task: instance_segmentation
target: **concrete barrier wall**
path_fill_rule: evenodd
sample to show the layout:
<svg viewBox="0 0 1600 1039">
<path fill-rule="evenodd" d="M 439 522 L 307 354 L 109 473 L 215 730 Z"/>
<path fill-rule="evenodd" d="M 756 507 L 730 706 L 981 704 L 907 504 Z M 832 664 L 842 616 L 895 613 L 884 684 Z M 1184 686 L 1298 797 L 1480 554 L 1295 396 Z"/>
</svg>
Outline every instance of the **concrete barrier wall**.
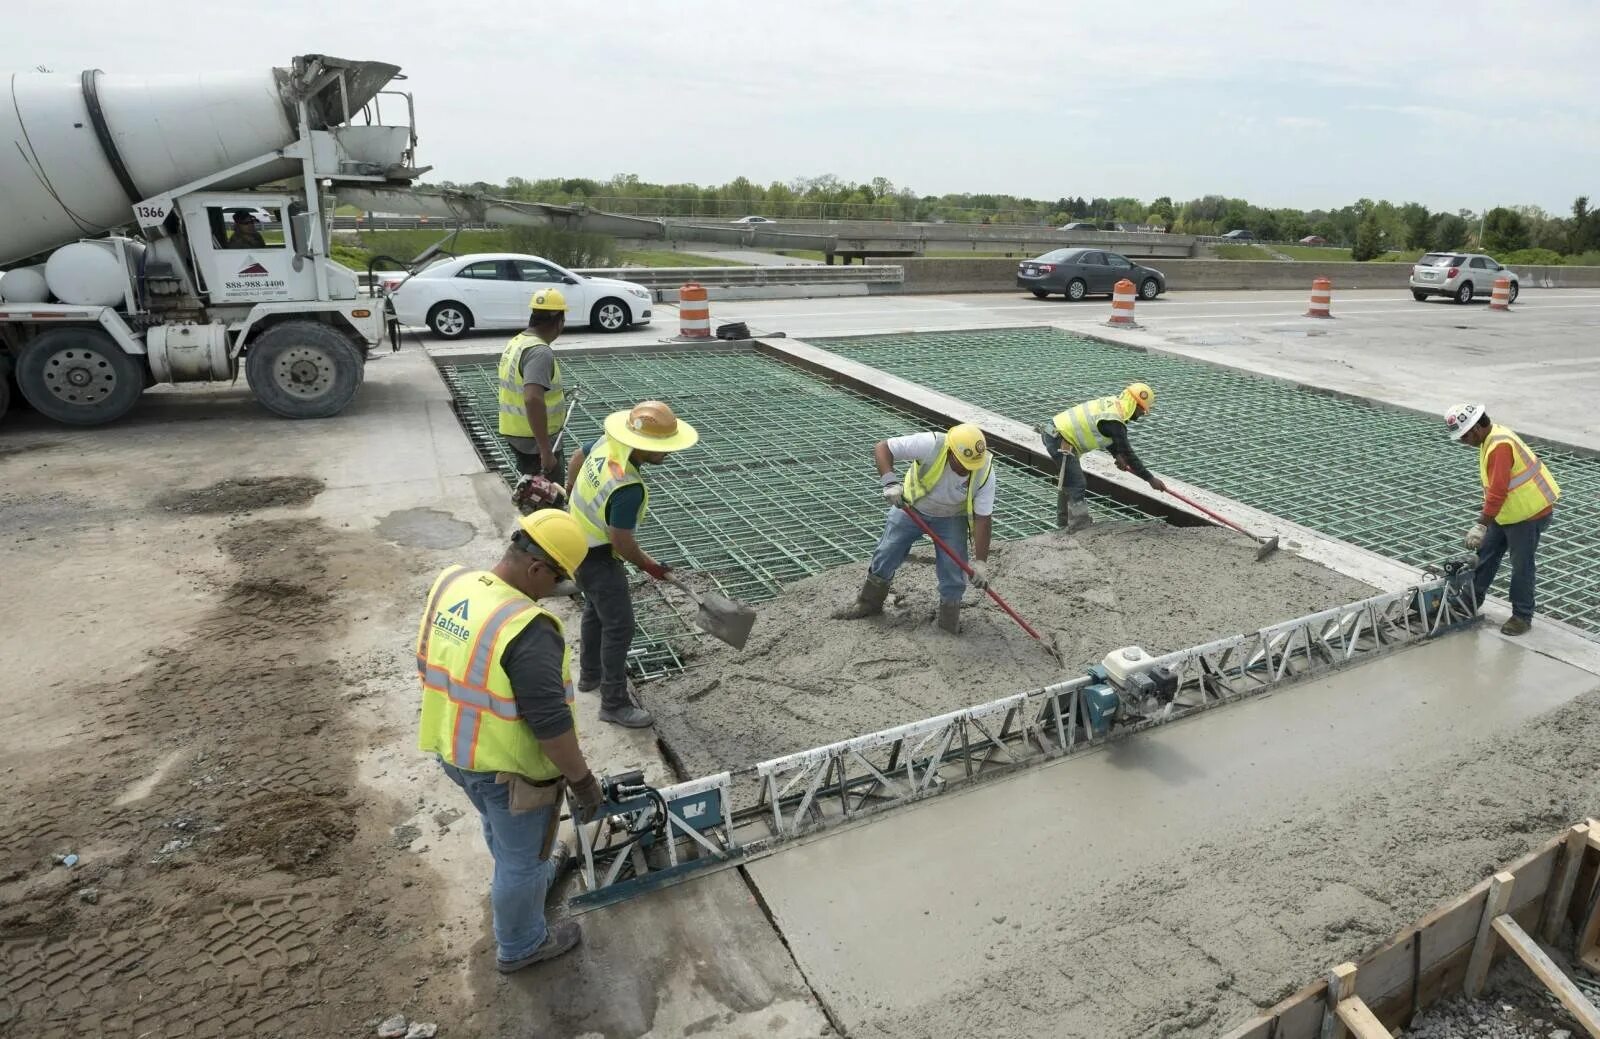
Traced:
<svg viewBox="0 0 1600 1039">
<path fill-rule="evenodd" d="M 1247 290 L 1308 289 L 1316 276 L 1329 276 L 1335 289 L 1391 288 L 1403 291 L 1407 287 L 1411 266 L 1403 263 L 1240 261 L 1201 259 L 1158 260 L 1148 264 L 1166 275 L 1170 290 Z M 927 259 L 919 258 L 896 261 L 905 271 L 905 280 L 898 285 L 876 285 L 871 291 L 927 294 L 962 292 L 1001 291 L 1015 288 L 1016 259 Z M 1524 287 L 1600 287 L 1600 267 L 1515 267 Z"/>
</svg>

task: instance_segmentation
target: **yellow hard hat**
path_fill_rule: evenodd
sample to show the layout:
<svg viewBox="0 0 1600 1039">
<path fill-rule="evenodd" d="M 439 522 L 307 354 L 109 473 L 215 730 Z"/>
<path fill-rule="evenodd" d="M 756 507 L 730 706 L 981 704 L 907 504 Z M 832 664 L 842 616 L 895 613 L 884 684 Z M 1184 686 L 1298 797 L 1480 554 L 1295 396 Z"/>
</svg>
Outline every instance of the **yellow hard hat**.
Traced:
<svg viewBox="0 0 1600 1039">
<path fill-rule="evenodd" d="M 1123 392 L 1124 408 L 1129 402 L 1142 413 L 1149 413 L 1155 401 L 1155 393 L 1150 386 L 1142 382 L 1137 382 L 1127 386 Z"/>
<path fill-rule="evenodd" d="M 982 467 L 987 458 L 987 447 L 983 432 L 978 426 L 971 424 L 959 424 L 949 429 L 947 435 L 947 447 L 953 456 L 962 466 L 970 471 L 974 471 Z"/>
<path fill-rule="evenodd" d="M 562 572 L 562 578 L 571 578 L 586 556 L 588 549 L 587 540 L 577 521 L 566 511 L 559 509 L 541 509 L 519 518 L 519 527 L 550 559 Z"/>
<path fill-rule="evenodd" d="M 568 307 L 563 293 L 558 289 L 552 287 L 538 290 L 532 297 L 530 303 L 530 311 L 554 311 L 565 312 Z"/>
<path fill-rule="evenodd" d="M 667 403 L 652 400 L 641 402 L 631 409 L 610 414 L 604 422 L 605 432 L 611 437 L 629 447 L 650 451 L 670 452 L 685 449 L 696 444 L 699 434 L 692 425 L 678 418 Z"/>
</svg>

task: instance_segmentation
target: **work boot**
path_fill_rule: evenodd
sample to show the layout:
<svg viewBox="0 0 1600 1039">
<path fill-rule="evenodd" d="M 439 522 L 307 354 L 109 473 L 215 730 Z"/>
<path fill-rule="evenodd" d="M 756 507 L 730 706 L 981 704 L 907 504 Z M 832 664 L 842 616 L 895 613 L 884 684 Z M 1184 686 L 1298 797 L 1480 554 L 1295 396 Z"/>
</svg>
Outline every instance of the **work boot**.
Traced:
<svg viewBox="0 0 1600 1039">
<path fill-rule="evenodd" d="M 504 974 L 508 974 L 542 962 L 557 958 L 574 948 L 581 939 L 581 930 L 577 922 L 568 920 L 550 923 L 545 941 L 532 953 L 519 959 L 510 961 L 497 960 L 497 969 Z"/>
<path fill-rule="evenodd" d="M 1065 529 L 1069 534 L 1086 528 L 1093 523 L 1093 517 L 1088 508 L 1086 499 L 1082 497 L 1075 497 L 1069 500 Z"/>
<path fill-rule="evenodd" d="M 851 620 L 882 614 L 885 600 L 890 589 L 890 583 L 869 573 L 854 604 L 832 613 L 833 619 Z"/>
<path fill-rule="evenodd" d="M 1531 621 L 1513 616 L 1502 625 L 1500 630 L 1502 634 L 1509 636 L 1519 636 L 1528 632 L 1531 628 Z"/>
<path fill-rule="evenodd" d="M 587 678 L 580 676 L 578 681 L 576 687 L 579 692 L 593 692 L 600 688 L 600 679 L 596 678 Z"/>
<path fill-rule="evenodd" d="M 653 723 L 652 715 L 634 702 L 627 688 L 615 696 L 602 694 L 602 704 L 598 716 L 600 720 L 627 728 L 641 729 L 650 727 Z"/>
<path fill-rule="evenodd" d="M 960 600 L 954 601 L 941 601 L 938 608 L 937 619 L 938 627 L 949 634 L 956 635 L 960 632 L 960 613 L 961 605 Z"/>
</svg>

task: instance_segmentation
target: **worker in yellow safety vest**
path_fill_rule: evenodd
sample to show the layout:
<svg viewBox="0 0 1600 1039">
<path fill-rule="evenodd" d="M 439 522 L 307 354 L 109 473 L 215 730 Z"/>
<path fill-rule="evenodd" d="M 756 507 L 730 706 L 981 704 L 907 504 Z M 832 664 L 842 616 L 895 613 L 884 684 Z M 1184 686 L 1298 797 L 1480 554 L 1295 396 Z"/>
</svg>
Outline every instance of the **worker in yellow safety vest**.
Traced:
<svg viewBox="0 0 1600 1039">
<path fill-rule="evenodd" d="M 480 815 L 485 839 L 494 860 L 491 901 L 498 970 L 507 973 L 557 957 L 574 947 L 581 935 L 576 921 L 546 924 L 545 895 L 571 855 L 556 839 L 563 790 L 568 784 L 581 811 L 592 812 L 602 804 L 602 792 L 578 744 L 569 655 L 561 622 L 537 603 L 573 574 L 587 548 L 580 526 L 563 510 L 545 510 L 524 517 L 500 561 L 487 571 L 448 566 L 433 583 L 416 641 L 416 662 L 422 686 L 418 749 L 435 755 Z"/>
<path fill-rule="evenodd" d="M 668 580 L 673 571 L 646 552 L 635 536 L 647 513 L 649 496 L 640 466 L 663 463 L 669 454 L 693 446 L 698 440 L 699 433 L 662 401 L 644 401 L 629 409 L 608 415 L 602 436 L 574 454 L 568 469 L 569 509 L 586 538 L 587 553 L 576 571 L 576 582 L 584 597 L 578 690 L 600 690 L 600 720 L 626 727 L 643 728 L 653 724 L 653 717 L 632 698 L 625 665 L 635 630 L 631 591 L 623 560 L 629 561 L 656 581 Z"/>
<path fill-rule="evenodd" d="M 1513 614 L 1499 630 L 1514 637 L 1530 630 L 1535 608 L 1536 554 L 1542 534 L 1549 525 L 1560 494 L 1559 484 L 1542 460 L 1509 428 L 1493 423 L 1482 404 L 1464 403 L 1452 407 L 1445 414 L 1446 427 L 1452 439 L 1478 448 L 1480 480 L 1485 492 L 1481 512 L 1465 538 L 1466 547 L 1476 550 L 1478 558 L 1474 579 L 1477 601 L 1481 606 L 1498 572 L 1503 557 L 1509 549 L 1513 563 L 1509 589 Z"/>
<path fill-rule="evenodd" d="M 565 472 L 557 441 L 569 414 L 560 366 L 552 347 L 563 331 L 567 305 L 563 294 L 553 287 L 537 290 L 531 298 L 528 328 L 514 336 L 503 349 L 498 368 L 498 431 L 512 449 L 520 473 L 560 483 Z"/>
<path fill-rule="evenodd" d="M 1095 450 L 1106 450 L 1111 453 L 1118 468 L 1146 480 L 1153 490 L 1165 492 L 1166 484 L 1145 467 L 1132 448 L 1128 435 L 1128 424 L 1146 416 L 1154 405 L 1155 392 L 1142 381 L 1127 386 L 1120 394 L 1092 399 L 1056 414 L 1051 423 L 1039 429 L 1046 451 L 1058 469 L 1057 524 L 1072 533 L 1093 523 L 1086 502 L 1087 487 L 1080 461 L 1081 457 Z"/>
<path fill-rule="evenodd" d="M 981 428 L 971 424 L 958 424 L 941 433 L 923 432 L 881 440 L 874 446 L 874 456 L 888 509 L 884 531 L 869 563 L 868 574 L 855 602 L 833 614 L 836 619 L 857 619 L 881 614 L 892 578 L 923 531 L 907 513 L 911 509 L 972 569 L 971 583 L 980 590 L 988 585 L 987 561 L 991 543 L 997 474 Z M 940 601 L 936 617 L 940 628 L 952 634 L 959 634 L 959 611 L 968 580 L 961 567 L 942 550 L 936 549 L 936 570 Z M 909 463 L 903 478 L 894 471 L 896 463 Z M 968 562 L 969 533 L 973 558 Z"/>
</svg>

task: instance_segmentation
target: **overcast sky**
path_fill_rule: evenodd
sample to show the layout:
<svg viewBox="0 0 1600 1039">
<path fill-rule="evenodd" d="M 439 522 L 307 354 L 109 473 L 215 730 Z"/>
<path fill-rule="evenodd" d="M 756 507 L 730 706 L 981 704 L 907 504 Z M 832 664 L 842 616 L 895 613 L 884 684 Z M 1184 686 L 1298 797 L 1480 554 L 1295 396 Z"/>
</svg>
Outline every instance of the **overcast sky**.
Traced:
<svg viewBox="0 0 1600 1039">
<path fill-rule="evenodd" d="M 319 52 L 398 63 L 416 97 L 422 157 L 441 179 L 464 181 L 635 173 L 645 180 L 721 183 L 741 173 L 760 183 L 826 173 L 857 182 L 881 175 L 924 194 L 963 191 L 1056 197 L 1231 195 L 1267 205 L 1334 207 L 1365 197 L 1420 201 L 1440 210 L 1529 202 L 1565 214 L 1578 194 L 1600 195 L 1600 5 L 1593 0 L 1307 4 L 1146 0 L 1128 4 L 835 0 L 640 3 L 580 0 L 557 4 L 298 0 L 128 3 L 75 0 L 11 16 L 0 40 L 0 70 L 194 71 L 285 64 L 292 53 Z"/>
</svg>

